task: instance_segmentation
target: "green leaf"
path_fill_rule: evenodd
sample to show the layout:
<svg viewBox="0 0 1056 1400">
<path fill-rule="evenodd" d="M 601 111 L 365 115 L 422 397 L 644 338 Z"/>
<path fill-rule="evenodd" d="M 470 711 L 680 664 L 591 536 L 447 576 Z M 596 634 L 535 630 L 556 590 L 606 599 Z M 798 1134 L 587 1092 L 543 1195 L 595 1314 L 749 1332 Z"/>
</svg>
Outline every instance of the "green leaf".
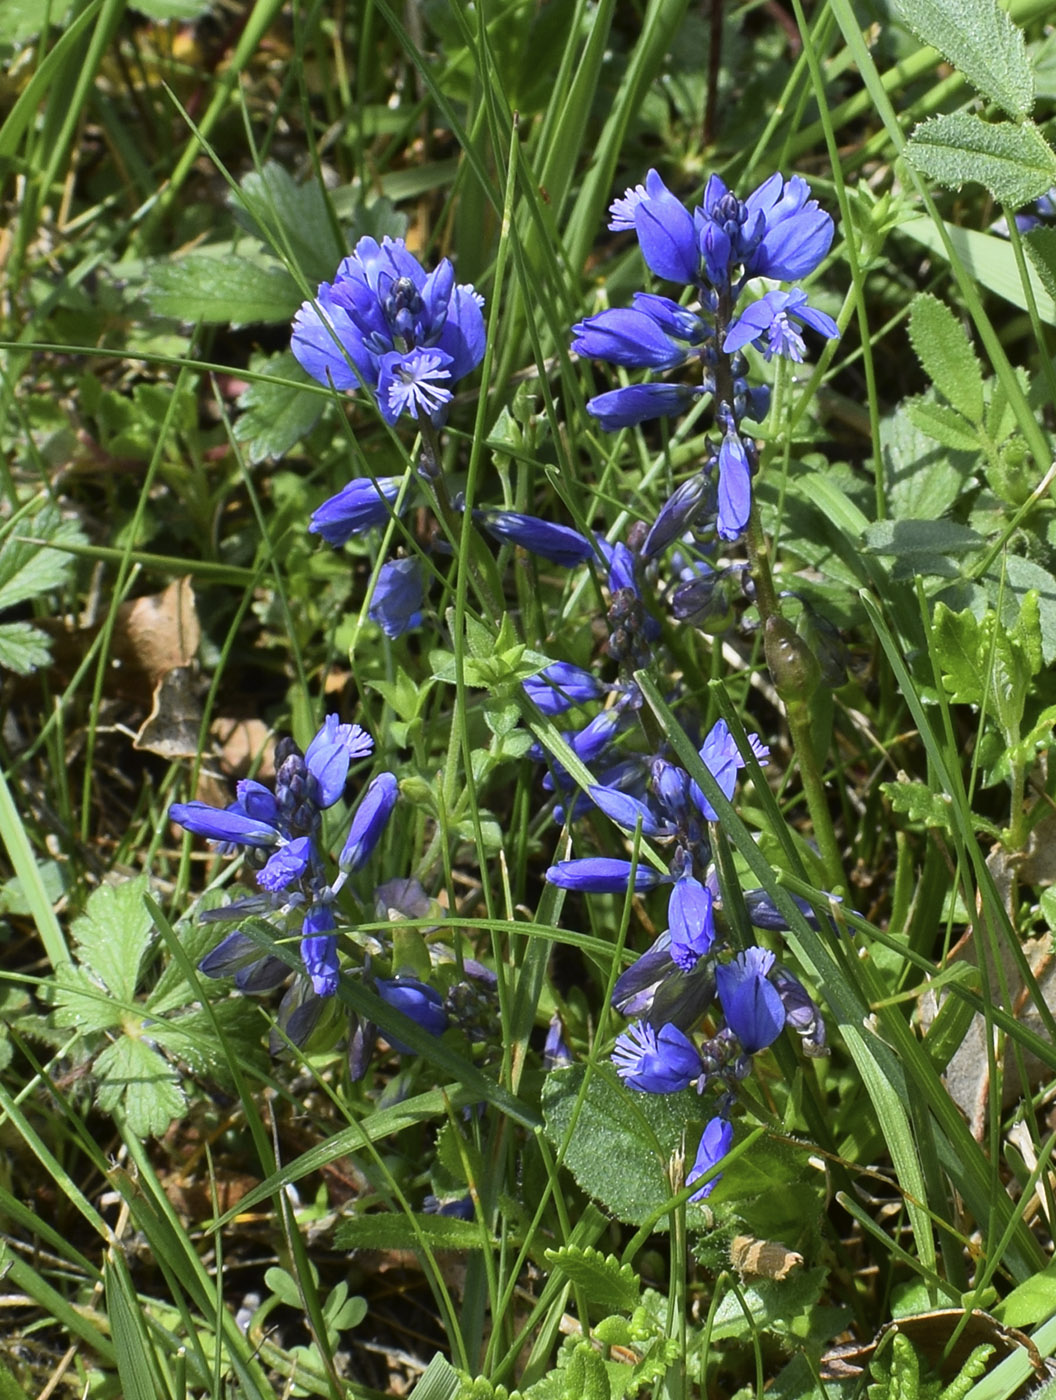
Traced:
<svg viewBox="0 0 1056 1400">
<path fill-rule="evenodd" d="M 898 781 L 880 783 L 881 790 L 891 803 L 894 812 L 907 815 L 911 822 L 949 831 L 951 826 L 950 800 L 946 794 L 934 792 L 927 784 L 917 781 L 912 781 L 901 775 Z"/>
<path fill-rule="evenodd" d="M 898 8 L 908 25 L 919 38 L 936 49 L 967 78 L 980 93 L 1015 118 L 1027 118 L 1032 111 L 1035 99 L 1035 84 L 1023 34 L 994 0 L 898 0 Z"/>
<path fill-rule="evenodd" d="M 955 410 L 945 405 L 917 398 L 906 401 L 905 407 L 908 418 L 920 431 L 937 442 L 956 451 L 979 451 L 979 437 L 969 421 Z"/>
<path fill-rule="evenodd" d="M 146 295 L 155 313 L 187 322 L 214 324 L 229 323 L 236 327 L 256 323 L 282 323 L 290 320 L 302 301 L 296 282 L 286 270 L 270 260 L 237 255 L 226 249 L 218 248 L 210 252 L 198 251 L 173 260 L 155 263 L 150 267 Z"/>
<path fill-rule="evenodd" d="M 968 526 L 949 520 L 910 520 L 879 520 L 864 531 L 865 548 L 870 552 L 881 555 L 892 555 L 910 558 L 958 554 L 981 548 L 985 543 L 984 538 Z"/>
<path fill-rule="evenodd" d="M 988 123 L 971 113 L 957 113 L 928 119 L 915 128 L 906 147 L 906 154 L 918 170 L 948 188 L 956 189 L 966 182 L 976 182 L 987 188 L 997 201 L 1012 208 L 1018 208 L 1038 198 L 1056 183 L 1056 156 L 1036 127 L 1030 122 L 1021 126 L 1006 122 Z"/>
<path fill-rule="evenodd" d="M 914 349 L 924 369 L 936 387 L 962 417 L 977 426 L 982 423 L 984 414 L 983 374 L 978 361 L 961 325 L 948 306 L 930 294 L 921 294 L 914 298 L 910 311 L 909 332 Z M 976 437 L 970 435 L 969 447 L 978 445 Z"/>
<path fill-rule="evenodd" d="M 980 285 L 1021 309 L 1027 309 L 1027 300 L 1014 253 L 1008 239 L 976 230 L 962 228 L 945 220 L 940 229 L 930 218 L 908 218 L 898 226 L 898 232 L 925 247 L 937 258 L 946 263 L 951 255 L 947 243 Z M 1029 267 L 1032 296 L 1040 318 L 1051 325 L 1056 325 L 1056 302 L 1045 288 L 1038 274 Z"/>
<path fill-rule="evenodd" d="M 334 1244 L 343 1249 L 377 1249 L 381 1250 L 421 1248 L 467 1250 L 480 1249 L 484 1243 L 480 1227 L 476 1222 L 438 1215 L 418 1214 L 411 1216 L 393 1213 L 372 1213 L 347 1219 L 337 1227 Z"/>
<path fill-rule="evenodd" d="M 47 665 L 50 660 L 50 640 L 29 622 L 16 622 L 0 623 L 0 667 L 21 675 L 28 675 L 41 666 Z"/>
<path fill-rule="evenodd" d="M 10 44 L 21 48 L 30 38 L 44 31 L 46 21 L 53 27 L 64 27 L 71 7 L 69 3 L 51 3 L 47 0 L 6 0 L 0 7 L 0 44 Z"/>
<path fill-rule="evenodd" d="M 1044 1322 L 1056 1312 L 1056 1262 L 1050 1262 L 1043 1271 L 1019 1285 L 993 1309 L 994 1314 L 1005 1326 L 1019 1328 L 1033 1327 Z"/>
<path fill-rule="evenodd" d="M 561 1400 L 612 1400 L 613 1396 L 605 1361 L 589 1342 L 581 1342 L 576 1345 L 563 1372 L 559 1373 L 562 1383 Z"/>
<path fill-rule="evenodd" d="M 278 163 L 269 160 L 260 173 L 251 170 L 240 183 L 241 201 L 235 202 L 236 218 L 265 242 L 278 257 L 288 256 L 311 285 L 332 280 L 339 264 L 348 252 L 329 210 L 323 189 L 314 177 L 301 185 Z"/>
<path fill-rule="evenodd" d="M 942 603 L 937 604 L 933 624 L 933 641 L 944 685 L 953 702 L 984 706 L 1000 729 L 1008 747 L 1018 743 L 1020 727 L 1031 678 L 1041 666 L 1037 595 L 1027 594 L 1014 629 L 1009 630 L 991 609 L 978 621 L 969 609 L 955 614 Z"/>
<path fill-rule="evenodd" d="M 134 999 L 141 961 L 150 941 L 153 925 L 144 903 L 148 877 L 140 876 L 117 884 L 103 884 L 88 899 L 85 914 L 73 922 L 72 935 L 78 946 L 78 959 L 92 970 L 116 1000 L 129 1004 Z"/>
<path fill-rule="evenodd" d="M 544 1257 L 553 1270 L 560 1273 L 582 1289 L 592 1305 L 608 1311 L 631 1313 L 641 1300 L 641 1279 L 629 1264 L 621 1264 L 615 1255 L 603 1255 L 598 1249 L 568 1246 L 557 1250 L 545 1250 Z"/>
<path fill-rule="evenodd" d="M 700 1115 L 699 1098 L 691 1091 L 670 1095 L 643 1094 L 624 1087 L 609 1064 L 597 1064 L 592 1070 L 585 1095 L 579 1100 L 587 1068 L 579 1065 L 550 1072 L 544 1084 L 542 1102 L 547 1135 L 558 1148 L 564 1143 L 568 1129 L 575 1123 L 564 1161 L 582 1188 L 619 1220 L 639 1226 L 672 1198 L 669 1164 L 674 1153 L 681 1150 L 687 1122 Z M 663 1220 L 656 1228 L 667 1228 Z"/>
<path fill-rule="evenodd" d="M 301 1312 L 304 1308 L 304 1302 L 300 1287 L 294 1277 L 286 1270 L 277 1266 L 267 1268 L 264 1277 L 265 1286 L 284 1304 Z"/>
<path fill-rule="evenodd" d="M 0 609 L 6 609 L 49 592 L 62 586 L 70 573 L 71 557 L 61 548 L 48 548 L 51 544 L 62 546 L 86 543 L 86 538 L 75 522 L 62 519 L 57 510 L 49 507 L 19 522 L 0 550 Z"/>
<path fill-rule="evenodd" d="M 822 1268 L 798 1271 L 782 1282 L 760 1281 L 728 1293 L 713 1314 L 710 1336 L 712 1342 L 729 1339 L 744 1339 L 748 1325 L 754 1330 L 789 1331 L 788 1324 L 793 1318 L 806 1312 L 819 1301 L 826 1279 L 826 1270 Z"/>
<path fill-rule="evenodd" d="M 946 514 L 957 500 L 978 456 L 978 443 L 973 440 L 973 454 L 942 450 L 914 421 L 909 411 L 910 403 L 936 405 L 930 393 L 923 399 L 904 402 L 880 423 L 881 447 L 887 480 L 890 515 L 896 519 L 912 518 L 933 521 Z"/>
<path fill-rule="evenodd" d="M 1056 227 L 1040 226 L 1028 231 L 1023 239 L 1029 256 L 1049 296 L 1056 300 Z"/>
<path fill-rule="evenodd" d="M 119 1380 L 124 1400 L 154 1400 L 159 1391 L 159 1378 L 151 1365 L 152 1351 L 143 1311 L 137 1298 L 123 1257 L 115 1252 L 108 1252 L 103 1268 L 107 1314 L 114 1342 Z"/>
<path fill-rule="evenodd" d="M 456 1400 L 462 1390 L 462 1381 L 460 1375 L 443 1355 L 438 1352 L 433 1357 L 411 1393 L 413 1400 Z"/>
<path fill-rule="evenodd" d="M 108 1029 L 120 1024 L 122 1011 L 109 994 L 81 968 L 68 964 L 58 966 L 51 994 L 55 1004 L 53 1020 L 57 1026 L 78 1028 L 83 1034 Z"/>
<path fill-rule="evenodd" d="M 235 429 L 237 440 L 246 444 L 249 461 L 254 465 L 268 458 L 279 459 L 310 431 L 320 416 L 324 402 L 321 396 L 288 384 L 255 379 L 237 400 L 243 410 Z M 313 382 L 290 352 L 282 352 L 269 358 L 253 361 L 251 367 L 257 371 L 308 384 Z"/>
<path fill-rule="evenodd" d="M 955 993 L 945 997 L 924 1038 L 924 1048 L 938 1074 L 944 1073 L 951 1059 L 963 1042 L 975 1013 L 972 1003 Z M 948 987 L 951 982 L 957 982 L 978 996 L 979 990 L 979 973 L 977 967 L 962 962 L 951 964 L 931 985 L 934 991 L 941 981 L 942 987 Z"/>
<path fill-rule="evenodd" d="M 151 19 L 159 21 L 189 21 L 194 20 L 205 14 L 210 8 L 211 0 L 134 0 L 129 7 Z"/>
<path fill-rule="evenodd" d="M 996 607 L 999 601 L 1002 609 L 1002 619 L 1007 627 L 1014 627 L 1017 613 L 1022 606 L 1028 593 L 1032 592 L 1037 595 L 1042 656 L 1045 664 L 1050 665 L 1056 660 L 1056 578 L 1040 565 L 1025 557 L 1011 554 L 996 561 L 993 568 L 985 577 L 985 582 L 992 604 Z"/>
<path fill-rule="evenodd" d="M 144 1040 L 123 1034 L 97 1057 L 93 1068 L 100 1081 L 97 1092 L 97 1101 L 102 1110 L 111 1114 L 121 1111 L 133 1133 L 140 1137 L 163 1134 L 174 1120 L 182 1115 L 186 1107 L 186 1098 L 179 1085 L 175 1070 Z"/>
</svg>

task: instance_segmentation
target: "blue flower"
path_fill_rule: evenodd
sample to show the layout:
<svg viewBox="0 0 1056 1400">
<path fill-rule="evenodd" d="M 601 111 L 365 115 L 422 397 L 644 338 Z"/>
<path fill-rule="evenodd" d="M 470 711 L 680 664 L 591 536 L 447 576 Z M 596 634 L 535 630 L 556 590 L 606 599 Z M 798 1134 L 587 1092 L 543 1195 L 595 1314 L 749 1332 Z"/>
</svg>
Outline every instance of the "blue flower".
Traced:
<svg viewBox="0 0 1056 1400">
<path fill-rule="evenodd" d="M 727 800 L 732 799 L 738 769 L 743 768 L 744 763 L 725 721 L 720 720 L 712 728 L 699 751 L 700 758 L 717 783 Z M 690 788 L 692 799 L 707 821 L 719 821 L 718 815 L 696 783 L 691 781 Z M 760 740 L 757 734 L 748 735 L 749 743 L 755 756 L 760 763 L 765 763 L 769 756 L 769 750 Z"/>
<path fill-rule="evenodd" d="M 304 874 L 315 856 L 312 839 L 306 836 L 295 838 L 287 843 L 272 855 L 265 866 L 257 874 L 257 882 L 260 887 L 272 893 L 281 892 Z"/>
<path fill-rule="evenodd" d="M 611 1004 L 621 1015 L 642 1020 L 657 1028 L 669 1023 L 684 1031 L 696 1025 L 713 999 L 715 990 L 714 963 L 709 959 L 701 959 L 688 974 L 677 967 L 671 955 L 671 934 L 666 930 L 658 936 L 651 947 L 620 975 L 613 988 Z"/>
<path fill-rule="evenodd" d="M 309 908 L 304 918 L 300 948 L 301 956 L 316 995 L 322 997 L 332 996 L 336 993 L 338 981 L 338 956 L 335 918 L 329 904 L 315 904 Z"/>
<path fill-rule="evenodd" d="M 388 1005 L 401 1012 L 432 1036 L 440 1036 L 447 1029 L 448 1019 L 441 995 L 428 985 L 413 977 L 402 976 L 391 979 L 377 979 L 375 985 L 378 996 Z M 397 1038 L 386 1032 L 386 1037 L 397 1053 L 410 1054 L 415 1053 L 411 1048 Z"/>
<path fill-rule="evenodd" d="M 272 822 L 256 819 L 246 814 L 237 803 L 226 809 L 217 809 L 203 802 L 195 801 L 188 803 L 174 803 L 169 808 L 169 818 L 194 834 L 214 840 L 252 847 L 271 847 L 280 840 L 280 833 Z"/>
<path fill-rule="evenodd" d="M 775 961 L 773 952 L 754 946 L 738 954 L 731 963 L 716 967 L 718 996 L 729 1027 L 737 1037 L 747 1054 L 753 1054 L 771 1045 L 784 1027 L 786 1015 L 781 997 L 767 975 Z"/>
<path fill-rule="evenodd" d="M 683 875 L 674 883 L 669 900 L 668 913 L 672 960 L 683 971 L 690 971 L 703 956 L 709 952 L 715 940 L 716 933 L 713 909 L 713 900 L 710 890 L 690 875 Z"/>
<path fill-rule="evenodd" d="M 373 750 L 373 739 L 357 724 L 342 724 L 336 714 L 329 714 L 304 754 L 304 762 L 310 775 L 310 785 L 314 801 L 324 810 L 335 804 L 342 796 L 350 764 L 353 760 L 368 756 Z"/>
<path fill-rule="evenodd" d="M 493 536 L 515 544 L 560 566 L 570 568 L 594 557 L 594 544 L 573 528 L 549 522 L 540 518 L 512 511 L 480 511 L 476 517 Z"/>
<path fill-rule="evenodd" d="M 392 772 L 383 772 L 372 780 L 355 811 L 347 838 L 339 860 L 340 869 L 351 873 L 358 870 L 364 865 L 380 839 L 399 795 L 398 781 Z"/>
<path fill-rule="evenodd" d="M 318 533 L 329 543 L 336 546 L 343 545 L 351 538 L 375 526 L 383 526 L 390 518 L 401 487 L 401 477 L 369 478 L 365 477 L 353 480 L 339 493 L 325 502 L 313 513 L 309 526 L 311 532 Z"/>
<path fill-rule="evenodd" d="M 708 1122 L 701 1137 L 695 1161 L 686 1178 L 686 1184 L 691 1185 L 715 1167 L 729 1152 L 733 1139 L 733 1127 L 726 1118 L 717 1115 Z M 689 1198 L 691 1202 L 698 1203 L 706 1199 L 721 1178 L 721 1174 L 716 1176 Z"/>
<path fill-rule="evenodd" d="M 368 610 L 369 617 L 382 628 L 386 636 L 393 639 L 421 625 L 424 600 L 424 586 L 421 568 L 417 558 L 403 558 L 386 562 L 380 569 Z"/>
<path fill-rule="evenodd" d="M 590 796 L 596 805 L 612 820 L 629 832 L 633 832 L 640 821 L 643 835 L 653 838 L 669 837 L 674 834 L 674 825 L 656 813 L 646 801 L 613 787 L 595 785 L 589 788 Z"/>
<path fill-rule="evenodd" d="M 428 275 L 401 240 L 384 239 L 381 244 L 365 236 L 339 266 L 333 283 L 321 283 L 314 301 L 303 303 L 295 318 L 291 349 L 303 368 L 319 382 L 350 390 L 362 383 L 374 394 L 383 417 L 391 424 L 404 412 L 442 424 L 456 382 L 480 364 L 486 343 L 481 299 L 471 286 L 455 286 L 453 266 L 445 259 Z"/>
<path fill-rule="evenodd" d="M 805 343 L 791 319 L 798 320 L 830 339 L 838 338 L 839 331 L 835 321 L 825 313 L 809 305 L 804 292 L 796 290 L 786 292 L 777 290 L 769 292 L 750 306 L 732 324 L 723 341 L 723 352 L 732 353 L 751 343 L 761 349 L 767 362 L 776 354 L 801 363 L 805 354 Z"/>
<path fill-rule="evenodd" d="M 699 472 L 683 482 L 665 502 L 647 536 L 641 552 L 646 560 L 661 552 L 688 530 L 707 502 L 711 489 L 710 479 L 705 473 Z"/>
<path fill-rule="evenodd" d="M 233 977 L 240 992 L 254 993 L 269 991 L 281 985 L 289 975 L 290 968 L 281 958 L 263 952 L 259 943 L 240 930 L 235 930 L 224 938 L 218 945 L 200 960 L 198 968 L 202 974 L 211 978 Z"/>
<path fill-rule="evenodd" d="M 756 927 L 768 931 L 789 932 L 789 925 L 764 888 L 744 891 L 743 898 L 750 922 Z M 795 895 L 788 895 L 798 907 L 809 925 L 816 929 L 820 928 L 819 920 L 811 905 L 804 899 Z"/>
<path fill-rule="evenodd" d="M 686 411 L 705 390 L 701 387 L 695 388 L 687 385 L 656 382 L 647 384 L 627 386 L 592 397 L 587 403 L 587 410 L 597 419 L 601 428 L 607 431 L 614 431 L 660 417 L 677 415 Z"/>
<path fill-rule="evenodd" d="M 572 326 L 575 338 L 570 349 L 582 358 L 596 358 L 629 368 L 662 370 L 675 368 L 685 360 L 692 347 L 702 344 L 710 332 L 701 319 L 670 299 L 638 292 L 633 298 L 633 308 L 609 308 Z"/>
<path fill-rule="evenodd" d="M 746 275 L 767 277 L 783 281 L 796 281 L 814 271 L 827 253 L 834 237 L 834 225 L 830 216 L 810 196 L 809 185 L 797 175 L 786 182 L 776 173 L 755 189 L 744 202 L 750 217 L 763 216 L 762 234 L 746 265 Z"/>
<path fill-rule="evenodd" d="M 741 438 L 736 429 L 730 428 L 724 435 L 719 453 L 719 473 L 717 531 L 721 539 L 732 541 L 738 539 L 747 525 L 751 508 L 751 475 L 747 454 Z"/>
<path fill-rule="evenodd" d="M 550 867 L 544 876 L 547 882 L 562 888 L 588 893 L 625 893 L 630 886 L 631 862 L 622 859 L 603 857 L 589 857 L 562 861 Z M 642 893 L 655 887 L 667 879 L 651 867 L 639 864 L 635 870 L 634 890 Z"/>
<path fill-rule="evenodd" d="M 804 1052 L 809 1057 L 823 1057 L 829 1054 L 825 1024 L 819 1009 L 799 979 L 778 963 L 772 967 L 772 980 L 783 1005 L 787 1025 L 800 1037 Z"/>
<path fill-rule="evenodd" d="M 673 1024 L 665 1024 L 659 1032 L 646 1023 L 635 1023 L 617 1038 L 612 1055 L 619 1076 L 630 1086 L 644 1092 L 664 1094 L 680 1092 L 691 1085 L 700 1077 L 703 1068 L 699 1052 L 691 1040 Z"/>
<path fill-rule="evenodd" d="M 543 1064 L 546 1069 L 551 1070 L 569 1065 L 573 1062 L 573 1057 L 564 1036 L 564 1027 L 560 1016 L 555 1013 L 551 1019 L 547 1033 L 543 1051 Z"/>
<path fill-rule="evenodd" d="M 601 682 L 589 672 L 571 663 L 558 661 L 550 664 L 536 675 L 525 679 L 522 683 L 525 692 L 543 713 L 549 716 L 555 716 L 563 713 L 573 706 L 587 703 L 600 697 L 603 689 Z"/>
</svg>

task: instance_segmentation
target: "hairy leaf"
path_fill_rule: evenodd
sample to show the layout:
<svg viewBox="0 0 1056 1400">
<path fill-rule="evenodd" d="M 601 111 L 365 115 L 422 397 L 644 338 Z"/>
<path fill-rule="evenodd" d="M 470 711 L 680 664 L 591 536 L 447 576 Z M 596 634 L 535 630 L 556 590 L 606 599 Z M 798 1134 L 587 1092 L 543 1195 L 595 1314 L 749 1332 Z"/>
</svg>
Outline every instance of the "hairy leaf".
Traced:
<svg viewBox="0 0 1056 1400">
<path fill-rule="evenodd" d="M 983 421 L 984 403 L 982 370 L 963 329 L 948 306 L 930 294 L 922 294 L 914 298 L 910 311 L 909 332 L 914 349 L 922 365 L 934 384 L 958 413 L 972 425 L 978 425 Z M 975 445 L 974 441 L 969 441 L 968 447 Z"/>
<path fill-rule="evenodd" d="M 936 49 L 967 78 L 980 93 L 1015 118 L 1028 118 L 1035 103 L 1035 84 L 1023 34 L 994 0 L 898 0 L 898 7 L 907 24 L 920 39 Z"/>
<path fill-rule="evenodd" d="M 999 202 L 1017 209 L 1039 197 L 1056 182 L 1056 156 L 1034 124 L 1015 125 L 1007 122 L 988 123 L 971 113 L 957 113 L 929 119 L 916 127 L 906 147 L 906 153 L 917 169 L 948 188 L 956 189 L 966 182 L 981 183 Z"/>
</svg>

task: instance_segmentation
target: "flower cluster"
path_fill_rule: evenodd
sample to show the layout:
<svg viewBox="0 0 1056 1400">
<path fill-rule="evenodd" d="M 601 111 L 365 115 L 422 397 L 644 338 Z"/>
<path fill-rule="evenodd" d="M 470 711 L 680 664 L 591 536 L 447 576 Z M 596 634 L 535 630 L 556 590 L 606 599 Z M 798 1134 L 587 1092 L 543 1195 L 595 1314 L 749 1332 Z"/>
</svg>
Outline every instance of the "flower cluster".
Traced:
<svg viewBox="0 0 1056 1400">
<path fill-rule="evenodd" d="M 415 420 L 424 436 L 445 422 L 455 383 L 478 366 L 486 349 L 482 299 L 471 285 L 456 285 L 452 265 L 446 258 L 428 275 L 401 239 L 363 237 L 340 265 L 332 283 L 321 283 L 313 300 L 303 303 L 295 318 L 291 348 L 302 367 L 319 382 L 344 391 L 362 386 L 372 394 L 385 421 L 392 425 L 404 414 Z M 407 505 L 411 491 L 399 477 L 362 477 L 355 479 L 315 511 L 308 528 L 338 548 L 371 528 L 383 526 Z M 420 562 L 412 558 L 395 558 L 381 566 L 368 613 L 390 639 L 420 625 L 426 586 Z"/>
<path fill-rule="evenodd" d="M 695 301 L 690 307 L 664 296 L 637 292 L 630 308 L 607 309 L 575 325 L 572 349 L 580 356 L 604 360 L 624 368 L 671 371 L 692 360 L 700 366 L 697 384 L 661 381 L 628 386 L 593 397 L 586 406 L 604 429 L 613 431 L 662 416 L 681 414 L 702 396 L 711 396 L 722 440 L 699 474 L 683 485 L 666 506 L 646 551 L 655 553 L 713 508 L 719 538 L 735 541 L 745 529 L 750 514 L 754 444 L 739 431 L 742 420 L 762 421 L 769 407 L 769 388 L 749 385 L 743 350 L 751 344 L 768 360 L 777 354 L 799 362 L 804 358 L 803 325 L 831 339 L 839 334 L 833 318 L 809 304 L 803 291 L 772 289 L 738 311 L 738 302 L 752 280 L 797 281 L 815 270 L 832 245 L 832 218 L 819 207 L 802 178 L 773 175 L 741 202 L 716 175 L 709 179 L 700 205 L 690 213 L 652 169 L 643 184 L 630 189 L 610 207 L 612 231 L 635 231 L 647 266 L 658 278 L 685 286 Z"/>
<path fill-rule="evenodd" d="M 278 913 L 291 923 L 300 921 L 301 957 L 316 996 L 333 996 L 338 984 L 338 957 L 334 902 L 347 877 L 365 864 L 381 837 L 399 795 L 395 774 L 383 771 L 371 781 L 356 808 L 338 860 L 338 875 L 332 880 L 321 844 L 322 813 L 342 799 L 351 762 L 371 755 L 374 740 L 357 724 L 341 724 L 336 715 L 329 715 L 304 753 L 288 738 L 277 744 L 274 792 L 256 780 L 240 780 L 235 801 L 222 810 L 200 801 L 171 805 L 169 817 L 186 830 L 222 844 L 227 851 L 241 849 L 248 865 L 256 871 L 257 896 L 241 898 L 219 912 L 227 919 L 253 914 Z M 260 990 L 261 979 L 284 979 L 288 970 L 283 960 L 271 957 L 272 967 L 258 965 L 259 947 L 237 931 L 205 958 L 202 970 L 209 975 L 227 975 L 233 968 L 240 988 Z M 246 966 L 247 943 L 255 958 Z"/>
<path fill-rule="evenodd" d="M 321 383 L 344 391 L 362 385 L 373 393 L 385 422 L 395 423 L 402 413 L 437 424 L 444 422 L 454 383 L 479 365 L 485 348 L 485 330 L 481 309 L 483 300 L 470 285 L 455 285 L 453 266 L 446 258 L 428 275 L 401 239 L 384 238 L 381 244 L 365 236 L 339 266 L 333 283 L 320 283 L 315 300 L 303 303 L 295 318 L 291 350 L 306 372 Z"/>
<path fill-rule="evenodd" d="M 667 871 L 613 857 L 588 857 L 562 861 L 548 869 L 546 879 L 559 887 L 589 893 L 625 893 L 633 885 L 638 892 L 669 883 L 668 926 L 642 956 L 617 979 L 612 998 L 614 1008 L 634 1022 L 617 1040 L 612 1056 L 618 1073 L 630 1087 L 649 1093 L 675 1093 L 691 1086 L 721 1090 L 719 1113 L 706 1127 L 690 1182 L 705 1173 L 727 1152 L 733 1131 L 728 1120 L 735 1084 L 749 1073 L 752 1055 L 768 1048 L 787 1025 L 799 1034 L 808 1055 L 826 1054 L 824 1026 L 818 1009 L 796 977 L 777 964 L 774 953 L 754 945 L 728 959 L 718 920 L 718 893 L 707 826 L 719 816 L 699 785 L 683 768 L 659 755 L 646 764 L 647 778 L 637 791 L 611 785 L 590 787 L 591 801 L 627 833 L 638 833 L 669 850 Z M 719 721 L 705 738 L 698 755 L 728 801 L 733 797 L 737 772 L 745 763 L 725 722 Z M 764 927 L 783 927 L 762 891 L 751 891 L 745 900 L 750 917 Z M 716 999 L 725 1024 L 701 1045 L 690 1034 Z M 755 760 L 765 764 L 769 752 L 754 733 L 748 741 Z M 711 1181 L 691 1198 L 702 1199 L 712 1188 Z"/>
</svg>

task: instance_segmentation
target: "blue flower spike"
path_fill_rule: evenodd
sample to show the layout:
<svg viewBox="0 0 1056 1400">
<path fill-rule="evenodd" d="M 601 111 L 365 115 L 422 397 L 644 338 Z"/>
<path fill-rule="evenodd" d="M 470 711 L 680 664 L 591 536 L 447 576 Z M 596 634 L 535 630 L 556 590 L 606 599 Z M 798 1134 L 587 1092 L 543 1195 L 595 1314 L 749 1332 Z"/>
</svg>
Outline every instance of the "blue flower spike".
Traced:
<svg viewBox="0 0 1056 1400">
<path fill-rule="evenodd" d="M 669 190 L 656 170 L 649 170 L 643 183 L 628 189 L 610 208 L 610 230 L 635 232 L 646 265 L 657 278 L 685 287 L 690 295 L 679 300 L 649 293 L 635 293 L 631 308 L 609 308 L 572 326 L 574 353 L 625 368 L 667 373 L 688 367 L 697 382 L 655 382 L 627 386 L 592 397 L 586 407 L 606 432 L 686 412 L 697 397 L 715 395 L 718 370 L 724 364 L 733 381 L 733 404 L 714 403 L 716 422 L 724 435 L 718 455 L 719 476 L 715 528 L 721 540 L 735 541 L 745 532 L 750 516 L 754 446 L 739 435 L 740 420 L 762 421 L 770 404 L 768 386 L 747 384 L 742 350 L 751 343 L 769 360 L 776 354 L 800 362 L 806 350 L 800 328 L 805 326 L 831 339 L 840 333 L 831 317 L 809 304 L 802 289 L 770 289 L 737 317 L 736 305 L 747 284 L 755 277 L 794 282 L 814 272 L 831 247 L 835 227 L 801 178 L 773 174 L 741 201 L 715 176 L 709 177 L 700 203 L 691 211 Z M 714 514 L 705 479 L 678 489 L 648 535 L 644 555 L 651 558 L 670 546 L 687 528 L 703 528 L 705 511 Z"/>
</svg>

